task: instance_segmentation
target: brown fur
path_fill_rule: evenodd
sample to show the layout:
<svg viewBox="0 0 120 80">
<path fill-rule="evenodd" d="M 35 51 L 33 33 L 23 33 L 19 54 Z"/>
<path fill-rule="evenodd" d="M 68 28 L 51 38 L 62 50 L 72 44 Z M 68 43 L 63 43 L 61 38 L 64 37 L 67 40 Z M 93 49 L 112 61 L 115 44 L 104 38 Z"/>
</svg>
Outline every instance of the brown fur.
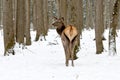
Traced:
<svg viewBox="0 0 120 80">
<path fill-rule="evenodd" d="M 58 33 L 61 37 L 61 38 L 63 45 L 65 53 L 66 59 L 66 66 L 70 65 L 69 64 L 69 60 L 72 60 L 72 66 L 74 66 L 74 61 L 73 63 L 74 57 L 74 55 L 77 55 L 75 54 L 74 53 L 74 49 L 77 44 L 77 37 L 78 33 L 76 27 L 75 27 L 71 25 L 69 25 L 65 27 L 64 23 L 63 22 L 63 18 L 58 19 L 56 18 L 57 19 L 56 22 L 53 23 L 53 26 L 56 26 L 58 28 L 56 29 Z"/>
<path fill-rule="evenodd" d="M 73 26 L 69 25 L 64 29 L 63 33 L 65 33 L 65 35 L 70 39 L 68 40 L 72 41 L 74 37 L 78 34 L 77 29 Z"/>
</svg>

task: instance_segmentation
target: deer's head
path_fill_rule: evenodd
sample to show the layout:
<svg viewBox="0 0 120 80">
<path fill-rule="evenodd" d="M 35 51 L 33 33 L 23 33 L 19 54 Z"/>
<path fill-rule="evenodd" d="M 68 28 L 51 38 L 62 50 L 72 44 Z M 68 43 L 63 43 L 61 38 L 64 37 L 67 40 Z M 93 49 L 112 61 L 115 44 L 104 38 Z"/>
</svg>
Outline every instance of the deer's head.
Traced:
<svg viewBox="0 0 120 80">
<path fill-rule="evenodd" d="M 52 25 L 56 27 L 57 28 L 59 28 L 63 26 L 64 24 L 64 18 L 63 17 L 59 18 L 54 17 L 55 21 Z"/>
</svg>

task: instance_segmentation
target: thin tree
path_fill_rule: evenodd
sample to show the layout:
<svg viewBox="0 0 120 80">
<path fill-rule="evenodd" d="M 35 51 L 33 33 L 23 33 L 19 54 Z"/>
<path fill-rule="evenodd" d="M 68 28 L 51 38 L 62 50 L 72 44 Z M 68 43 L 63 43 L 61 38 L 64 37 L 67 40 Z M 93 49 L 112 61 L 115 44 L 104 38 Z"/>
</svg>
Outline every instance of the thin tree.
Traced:
<svg viewBox="0 0 120 80">
<path fill-rule="evenodd" d="M 35 2 L 34 6 L 36 6 L 36 11 L 34 12 L 37 12 L 32 14 L 36 15 L 36 25 L 35 23 L 36 27 L 36 36 L 35 41 L 38 41 L 41 34 L 42 34 L 44 24 L 43 21 L 44 23 L 43 14 L 43 0 L 35 0 Z"/>
<path fill-rule="evenodd" d="M 59 17 L 64 17 L 64 22 L 66 26 L 67 23 L 67 0 L 59 0 Z"/>
<path fill-rule="evenodd" d="M 103 14 L 103 5 L 102 7 L 103 3 L 103 0 L 96 0 L 96 10 L 95 15 L 96 19 L 95 20 L 95 32 L 96 46 L 96 54 L 99 54 L 103 52 L 103 44 L 102 40 L 103 34 L 104 25 Z"/>
<path fill-rule="evenodd" d="M 44 25 L 43 26 L 44 32 L 42 33 L 44 37 L 44 40 L 46 35 L 47 35 L 48 27 L 48 22 L 49 24 L 48 19 L 48 0 L 43 0 L 43 20 L 44 18 L 43 23 Z"/>
<path fill-rule="evenodd" d="M 14 32 L 15 37 L 16 35 L 16 21 L 17 17 L 16 19 L 17 15 L 16 17 L 17 11 L 17 0 L 12 0 L 13 2 L 13 20 Z"/>
<path fill-rule="evenodd" d="M 3 0 L 0 0 L 0 29 L 2 26 L 2 19 L 3 17 L 2 18 L 3 10 L 3 3 L 2 5 Z"/>
<path fill-rule="evenodd" d="M 26 6 L 25 8 L 26 12 L 26 15 L 25 13 L 26 17 L 26 30 L 25 28 L 26 32 L 25 30 L 26 41 L 26 45 L 31 45 L 31 41 L 30 30 L 30 0 L 25 0 L 26 2 L 25 1 Z"/>
<path fill-rule="evenodd" d="M 33 26 L 33 30 L 36 30 L 37 24 L 37 11 L 36 0 L 33 0 L 32 11 L 32 20 Z"/>
<path fill-rule="evenodd" d="M 33 12 L 33 16 L 34 14 L 33 19 L 33 25 L 35 26 L 36 30 L 36 36 L 35 41 L 38 41 L 41 35 L 44 36 L 44 40 L 45 38 L 46 33 L 47 35 L 48 27 L 48 22 L 49 24 L 48 19 L 48 1 L 46 0 L 34 0 L 34 6 L 33 10 L 34 8 Z M 34 20 L 35 20 L 35 21 L 34 22 Z M 42 40 L 42 39 L 41 38 L 41 40 Z"/>
<path fill-rule="evenodd" d="M 83 23 L 83 0 L 77 0 L 76 5 L 77 3 L 76 7 L 77 5 L 77 13 L 76 11 L 77 15 L 77 26 L 79 34 L 79 37 L 81 35 L 82 36 Z M 81 37 L 77 38 L 80 39 L 80 38 Z M 80 41 L 79 44 L 80 46 Z M 79 40 L 78 39 L 78 41 L 79 41 Z"/>
<path fill-rule="evenodd" d="M 93 13 L 92 4 L 92 0 L 87 0 L 86 3 L 86 28 L 88 29 L 89 28 L 93 28 Z"/>
<path fill-rule="evenodd" d="M 9 50 L 12 49 L 12 53 L 14 56 L 14 50 L 13 49 L 15 42 L 14 38 L 15 40 L 14 35 L 13 22 L 13 11 L 12 4 L 12 0 L 3 0 L 3 13 L 4 11 L 3 18 L 3 24 L 4 28 L 3 26 L 4 34 L 4 51 L 5 49 L 4 55 L 7 55 L 7 52 L 9 56 Z"/>
<path fill-rule="evenodd" d="M 115 55 L 116 53 L 116 28 L 118 24 L 119 11 L 120 5 L 120 0 L 116 0 L 116 2 L 115 2 L 113 11 L 112 16 L 112 20 L 110 21 L 112 21 L 110 25 L 109 34 L 109 54 L 111 55 Z"/>
</svg>

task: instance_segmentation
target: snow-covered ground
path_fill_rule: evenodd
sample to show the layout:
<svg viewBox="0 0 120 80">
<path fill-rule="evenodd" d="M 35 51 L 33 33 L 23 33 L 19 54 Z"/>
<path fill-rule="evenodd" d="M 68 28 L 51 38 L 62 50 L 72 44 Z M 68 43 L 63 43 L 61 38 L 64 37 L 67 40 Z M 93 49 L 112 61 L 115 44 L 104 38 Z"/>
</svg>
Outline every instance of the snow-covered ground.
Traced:
<svg viewBox="0 0 120 80">
<path fill-rule="evenodd" d="M 65 65 L 65 58 L 63 48 L 62 46 L 60 37 L 58 35 L 55 30 L 49 30 L 48 35 L 47 37 L 46 35 L 46 41 L 43 40 L 43 41 L 34 42 L 35 36 L 35 32 L 33 31 L 31 31 L 32 39 L 32 44 L 31 46 L 27 46 L 26 49 L 21 49 L 16 43 L 15 50 L 16 54 L 15 56 L 9 55 L 11 56 L 3 56 L 4 49 L 3 48 L 3 33 L 1 29 L 0 31 L 0 80 L 120 80 L 120 48 L 120 33 L 118 33 L 117 42 L 117 55 L 115 56 L 109 56 L 108 53 L 108 31 L 105 32 L 105 35 L 107 40 L 105 41 L 104 42 L 104 47 L 105 49 L 103 53 L 99 55 L 96 55 L 95 52 L 96 52 L 95 41 L 93 41 L 94 37 L 94 30 L 89 30 L 91 31 L 85 30 L 83 31 L 83 35 L 81 40 L 80 38 L 81 44 L 81 48 L 79 52 L 78 53 L 78 59 L 74 61 L 75 65 L 73 68 L 71 65 L 71 61 L 70 64 L 67 68 Z"/>
</svg>

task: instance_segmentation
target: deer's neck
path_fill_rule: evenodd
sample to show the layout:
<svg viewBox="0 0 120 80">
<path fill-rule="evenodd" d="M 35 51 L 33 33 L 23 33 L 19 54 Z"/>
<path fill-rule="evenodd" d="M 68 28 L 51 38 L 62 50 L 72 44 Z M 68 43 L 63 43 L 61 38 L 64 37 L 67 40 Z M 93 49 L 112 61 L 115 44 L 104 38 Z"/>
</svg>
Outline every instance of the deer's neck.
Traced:
<svg viewBox="0 0 120 80">
<path fill-rule="evenodd" d="M 65 29 L 65 25 L 61 26 L 61 27 L 56 29 L 58 34 L 61 35 L 64 29 Z"/>
</svg>

